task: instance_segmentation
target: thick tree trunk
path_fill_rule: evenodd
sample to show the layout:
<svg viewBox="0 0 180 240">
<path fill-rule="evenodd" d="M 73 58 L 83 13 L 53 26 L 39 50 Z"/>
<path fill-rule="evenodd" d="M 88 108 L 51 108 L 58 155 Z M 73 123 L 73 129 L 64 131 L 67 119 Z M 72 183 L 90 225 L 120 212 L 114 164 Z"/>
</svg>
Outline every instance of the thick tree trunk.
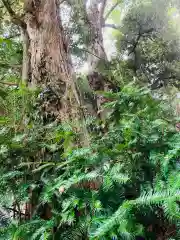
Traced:
<svg viewBox="0 0 180 240">
<path fill-rule="evenodd" d="M 74 81 L 72 65 L 61 22 L 59 11 L 58 0 L 26 0 L 24 7 L 25 11 L 25 19 L 30 46 L 29 51 L 31 55 L 30 60 L 30 80 L 32 85 L 40 86 L 53 92 L 57 99 L 52 101 L 46 106 L 46 110 L 51 112 L 62 121 L 72 119 L 79 117 L 78 109 L 80 105 Z"/>
<path fill-rule="evenodd" d="M 74 125 L 81 120 L 83 121 L 84 116 L 81 107 L 81 103 L 76 89 L 75 80 L 72 64 L 61 21 L 59 10 L 58 0 L 26 0 L 24 5 L 25 15 L 24 19 L 29 42 L 29 53 L 25 55 L 30 56 L 30 61 L 29 68 L 27 71 L 28 62 L 24 62 L 24 78 L 27 78 L 27 74 L 29 77 L 30 85 L 40 87 L 44 89 L 42 94 L 49 94 L 48 98 L 44 98 L 42 102 L 42 111 L 47 117 L 57 121 L 63 122 L 74 120 Z M 81 132 L 80 137 L 80 142 L 83 142 L 83 145 L 89 145 L 88 135 L 85 127 L 77 127 L 75 131 Z M 43 219 L 48 219 L 51 212 L 48 204 L 44 209 Z M 28 207 L 30 208 L 29 212 L 29 216 L 31 216 L 33 211 L 31 202 Z M 23 60 L 27 61 L 28 57 Z M 27 46 L 24 41 L 24 46 Z"/>
</svg>

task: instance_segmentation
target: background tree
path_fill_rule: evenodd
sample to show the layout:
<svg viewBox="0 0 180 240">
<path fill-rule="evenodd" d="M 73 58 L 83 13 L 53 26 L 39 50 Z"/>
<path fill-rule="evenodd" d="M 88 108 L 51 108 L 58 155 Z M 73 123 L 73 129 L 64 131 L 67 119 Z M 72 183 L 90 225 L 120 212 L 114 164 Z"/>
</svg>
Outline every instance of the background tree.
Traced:
<svg viewBox="0 0 180 240">
<path fill-rule="evenodd" d="M 178 32 L 173 29 L 171 10 L 174 8 L 169 6 L 170 2 L 158 2 L 156 5 L 153 1 L 148 4 L 145 2 L 137 1 L 138 3 L 133 4 L 124 18 L 122 22 L 122 27 L 119 29 L 122 31 L 123 35 L 120 42 L 117 43 L 122 51 L 124 49 L 124 53 L 120 52 L 125 58 L 129 59 L 130 67 L 137 75 L 137 77 L 143 81 L 147 82 L 152 89 L 157 89 L 164 86 L 173 85 L 179 89 L 179 73 L 178 69 L 179 59 L 179 46 L 178 41 L 179 37 Z"/>
</svg>

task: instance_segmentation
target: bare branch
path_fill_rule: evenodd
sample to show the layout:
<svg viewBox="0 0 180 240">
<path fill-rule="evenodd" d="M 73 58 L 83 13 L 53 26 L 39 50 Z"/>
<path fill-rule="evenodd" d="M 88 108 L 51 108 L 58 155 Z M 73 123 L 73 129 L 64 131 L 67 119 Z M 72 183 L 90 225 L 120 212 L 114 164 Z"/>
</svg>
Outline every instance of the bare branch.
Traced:
<svg viewBox="0 0 180 240">
<path fill-rule="evenodd" d="M 4 6 L 8 12 L 12 19 L 15 24 L 20 26 L 21 27 L 25 29 L 26 28 L 26 24 L 25 23 L 20 16 L 17 15 L 12 8 L 10 2 L 9 4 L 9 0 L 2 0 L 2 2 Z"/>
<path fill-rule="evenodd" d="M 103 26 L 105 27 L 112 28 L 120 31 L 120 27 L 115 25 L 116 24 L 108 24 L 108 23 Z"/>
<path fill-rule="evenodd" d="M 6 75 L 2 76 L 0 80 L 0 84 L 10 86 L 18 86 L 18 84 L 17 83 L 9 82 L 2 81 L 4 80 L 6 76 L 4 76 Z"/>
<path fill-rule="evenodd" d="M 1 84 L 9 86 L 18 86 L 18 84 L 10 82 L 6 82 L 0 81 L 0 85 Z"/>
<path fill-rule="evenodd" d="M 107 13 L 104 18 L 106 21 L 110 15 L 115 8 L 119 5 L 119 1 L 117 1 L 117 3 L 113 5 L 109 11 Z"/>
<path fill-rule="evenodd" d="M 100 57 L 95 54 L 91 52 L 87 49 L 83 48 L 78 48 L 79 50 L 87 53 L 93 56 L 94 56 L 99 59 L 104 61 L 105 59 Z"/>
</svg>

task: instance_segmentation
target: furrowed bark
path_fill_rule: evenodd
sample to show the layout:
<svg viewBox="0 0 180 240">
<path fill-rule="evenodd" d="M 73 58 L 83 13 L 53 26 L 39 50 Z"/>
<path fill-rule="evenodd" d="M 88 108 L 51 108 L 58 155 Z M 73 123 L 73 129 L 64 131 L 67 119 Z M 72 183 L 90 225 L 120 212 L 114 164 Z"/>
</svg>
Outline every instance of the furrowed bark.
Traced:
<svg viewBox="0 0 180 240">
<path fill-rule="evenodd" d="M 42 109 L 45 114 L 53 114 L 54 120 L 59 121 L 62 123 L 73 121 L 74 131 L 78 132 L 80 137 L 79 141 L 75 144 L 89 146 L 89 136 L 85 125 L 83 125 L 84 117 L 84 113 L 81 107 L 81 103 L 75 83 L 75 77 L 72 64 L 68 46 L 65 37 L 60 17 L 59 8 L 59 0 L 25 0 L 24 5 L 24 13 L 23 20 L 17 17 L 9 4 L 7 5 L 5 0 L 4 1 L 4 5 L 8 10 L 13 19 L 15 19 L 17 24 L 21 26 L 23 39 L 23 66 L 22 77 L 25 82 L 28 80 L 30 86 L 35 86 L 43 88 L 45 92 L 47 89 L 51 91 L 51 95 L 46 102 L 43 103 Z M 33 214 L 35 205 L 28 201 L 25 214 L 31 218 Z M 43 219 L 48 219 L 50 215 L 51 211 L 48 204 L 45 208 L 45 215 L 43 215 Z M 31 194 L 31 188 L 29 193 L 30 200 L 34 198 Z"/>
<path fill-rule="evenodd" d="M 52 111 L 55 116 L 61 121 L 66 121 L 73 119 L 79 118 L 79 113 L 80 101 L 76 89 L 74 79 L 74 75 L 67 43 L 66 43 L 59 12 L 58 0 L 26 0 L 24 8 L 25 10 L 25 17 L 24 17 L 30 45 L 29 52 L 31 53 L 30 64 L 30 75 L 31 85 L 40 86 L 45 89 L 49 87 L 56 97 L 46 108 L 47 111 Z"/>
<path fill-rule="evenodd" d="M 79 125 L 79 120 L 84 120 L 84 113 L 81 104 L 80 97 L 77 90 L 75 77 L 68 47 L 61 22 L 59 10 L 59 0 L 24 0 L 24 14 L 20 16 L 15 13 L 9 1 L 7 0 L 2 0 L 4 6 L 11 17 L 13 23 L 21 27 L 24 48 L 23 49 L 23 63 L 22 78 L 25 83 L 28 78 L 28 86 L 35 86 L 43 88 L 45 92 L 49 89 L 54 97 L 44 104 L 43 111 L 47 113 L 51 113 L 55 116 L 56 120 L 62 122 L 72 120 Z M 77 126 L 77 130 L 83 134 L 81 135 L 87 134 L 86 128 L 80 129 Z"/>
</svg>

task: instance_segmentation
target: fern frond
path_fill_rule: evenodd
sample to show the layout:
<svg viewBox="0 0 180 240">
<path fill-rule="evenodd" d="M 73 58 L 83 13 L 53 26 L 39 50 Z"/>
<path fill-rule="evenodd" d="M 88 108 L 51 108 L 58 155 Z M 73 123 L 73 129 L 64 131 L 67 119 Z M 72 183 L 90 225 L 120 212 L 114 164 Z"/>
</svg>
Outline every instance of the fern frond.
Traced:
<svg viewBox="0 0 180 240">
<path fill-rule="evenodd" d="M 168 220 L 173 222 L 174 221 L 179 221 L 180 219 L 180 208 L 178 204 L 177 205 L 176 201 L 169 201 L 171 200 L 167 201 L 163 204 L 163 208 L 164 212 L 165 215 Z"/>
<path fill-rule="evenodd" d="M 113 215 L 113 216 L 106 220 L 104 224 L 103 224 L 92 234 L 93 238 L 99 237 L 98 238 L 103 236 L 104 235 L 116 226 L 117 226 L 121 225 L 121 221 L 123 225 L 123 220 L 126 220 L 132 208 L 131 203 L 129 201 L 125 201 L 119 208 Z"/>
<path fill-rule="evenodd" d="M 158 205 L 164 202 L 169 201 L 176 201 L 180 200 L 180 191 L 176 191 L 178 192 L 171 194 L 171 192 L 164 192 L 150 193 L 146 193 L 139 197 L 139 198 L 132 201 L 132 204 L 142 206 Z"/>
</svg>

